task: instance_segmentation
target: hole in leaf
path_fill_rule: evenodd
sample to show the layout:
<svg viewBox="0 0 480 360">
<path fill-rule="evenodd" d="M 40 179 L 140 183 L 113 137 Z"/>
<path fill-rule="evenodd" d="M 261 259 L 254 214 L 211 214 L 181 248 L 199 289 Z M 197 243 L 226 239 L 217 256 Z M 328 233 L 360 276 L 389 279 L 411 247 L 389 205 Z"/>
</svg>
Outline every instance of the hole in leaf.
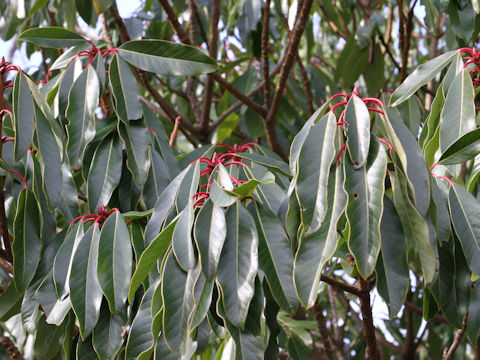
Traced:
<svg viewBox="0 0 480 360">
<path fill-rule="evenodd" d="M 355 193 L 354 191 L 353 196 L 355 200 L 359 198 L 359 195 L 356 191 Z"/>
</svg>

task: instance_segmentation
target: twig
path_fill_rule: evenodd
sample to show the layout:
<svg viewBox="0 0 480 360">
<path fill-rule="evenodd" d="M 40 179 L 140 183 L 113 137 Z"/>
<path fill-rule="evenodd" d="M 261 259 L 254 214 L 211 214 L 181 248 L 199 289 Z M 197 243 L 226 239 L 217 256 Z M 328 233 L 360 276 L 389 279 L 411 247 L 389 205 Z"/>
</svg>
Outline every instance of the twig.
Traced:
<svg viewBox="0 0 480 360">
<path fill-rule="evenodd" d="M 100 15 L 101 19 L 102 25 L 102 35 L 108 45 L 108 48 L 112 48 L 114 47 L 112 38 L 108 30 L 108 26 L 105 12 Z"/>
<path fill-rule="evenodd" d="M 305 93 L 307 105 L 308 107 L 309 115 L 311 115 L 314 113 L 313 102 L 313 98 L 310 81 L 309 82 L 307 71 L 302 63 L 297 49 L 297 63 L 299 67 L 301 76 L 302 78 L 302 82 Z"/>
<path fill-rule="evenodd" d="M 362 313 L 363 325 L 367 347 L 366 351 L 369 360 L 380 360 L 380 356 L 377 345 L 376 336 L 376 330 L 373 323 L 372 308 L 371 310 L 370 299 L 369 286 L 366 280 L 359 276 L 358 281 L 359 286 L 361 293 L 359 296 L 361 313 Z"/>
<path fill-rule="evenodd" d="M 267 108 L 270 108 L 271 104 L 270 91 L 269 61 L 268 57 L 269 35 L 269 30 L 270 8 L 270 0 L 266 0 L 264 11 L 264 16 L 262 30 L 261 44 L 262 66 L 264 82 L 264 103 Z"/>
<path fill-rule="evenodd" d="M 13 274 L 13 269 L 12 264 L 5 260 L 4 258 L 6 255 L 6 253 L 2 251 L 2 256 L 4 257 L 0 257 L 0 267 L 1 267 L 6 271 L 11 274 Z"/>
<path fill-rule="evenodd" d="M 9 359 L 14 360 L 22 360 L 24 359 L 22 355 L 16 346 L 10 338 L 6 336 L 2 336 L 1 338 L 0 336 L 0 345 L 2 346 L 6 349 L 9 356 Z"/>
<path fill-rule="evenodd" d="M 455 353 L 462 340 L 467 327 L 468 315 L 468 311 L 463 318 L 462 329 L 458 330 L 454 338 L 454 340 L 452 344 L 449 348 L 445 348 L 443 355 L 443 360 L 449 360 L 453 359 Z"/>
<path fill-rule="evenodd" d="M 340 281 L 326 275 L 322 274 L 321 277 L 321 281 L 322 281 L 330 285 L 338 290 L 344 291 L 352 294 L 358 296 L 360 296 L 361 293 L 356 287 Z"/>
<path fill-rule="evenodd" d="M 402 347 L 402 355 L 403 359 L 409 359 L 413 358 L 416 350 L 415 341 L 415 336 L 413 326 L 413 318 L 412 309 L 408 307 L 405 307 L 404 314 L 404 318 L 406 333 L 405 339 L 404 343 Z M 411 301 L 412 297 L 411 291 L 409 291 L 406 297 L 407 301 Z"/>
<path fill-rule="evenodd" d="M 337 342 L 340 338 L 340 335 L 338 325 L 338 314 L 337 307 L 334 295 L 332 286 L 328 285 L 327 288 L 327 292 L 331 310 L 332 316 L 333 317 L 332 322 L 334 330 L 334 334 Z"/>
<path fill-rule="evenodd" d="M 174 146 L 177 136 L 181 117 L 177 117 L 175 120 L 174 127 L 169 140 L 169 146 L 172 147 Z"/>
<path fill-rule="evenodd" d="M 165 80 L 156 74 L 152 75 L 165 87 L 172 93 L 185 99 L 188 100 L 187 94 L 179 90 L 175 89 Z"/>
<path fill-rule="evenodd" d="M 396 68 L 400 70 L 401 68 L 400 64 L 397 61 L 391 51 L 389 46 L 388 42 L 384 39 L 382 34 L 379 34 L 379 38 L 383 45 L 385 49 L 385 52 L 388 54 Z"/>
<path fill-rule="evenodd" d="M 190 45 L 193 45 L 188 36 L 188 35 L 183 28 L 179 22 L 178 19 L 168 1 L 169 0 L 159 0 L 159 2 L 162 8 L 165 12 L 168 20 L 174 29 L 175 31 L 182 43 Z"/>
<path fill-rule="evenodd" d="M 405 302 L 405 307 L 406 307 L 410 308 L 413 312 L 421 316 L 423 316 L 423 309 L 408 301 Z M 430 320 L 441 323 L 448 324 L 450 324 L 449 323 L 445 317 L 437 314 L 438 315 L 433 316 Z"/>
<path fill-rule="evenodd" d="M 320 304 L 316 302 L 313 307 L 312 311 L 317 323 L 317 326 L 319 330 L 324 347 L 325 354 L 328 360 L 333 360 L 333 355 L 328 334 L 328 330 L 326 326 L 325 318 L 323 314 L 323 310 Z"/>
</svg>

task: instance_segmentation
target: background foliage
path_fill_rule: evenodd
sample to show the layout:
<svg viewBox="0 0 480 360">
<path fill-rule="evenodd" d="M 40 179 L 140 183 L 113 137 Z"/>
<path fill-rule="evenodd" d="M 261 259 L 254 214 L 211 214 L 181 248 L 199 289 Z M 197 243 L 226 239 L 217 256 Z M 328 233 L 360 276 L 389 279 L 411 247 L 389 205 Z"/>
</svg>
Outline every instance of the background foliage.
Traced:
<svg viewBox="0 0 480 360">
<path fill-rule="evenodd" d="M 0 3 L 0 36 L 28 55 L 41 54 L 40 67 L 0 62 L 0 228 L 2 236 L 0 298 L 1 356 L 14 358 L 141 359 L 281 359 L 480 358 L 480 286 L 475 286 L 480 272 L 480 205 L 477 199 L 480 155 L 476 99 L 480 83 L 480 56 L 476 49 L 480 22 L 478 1 L 328 1 L 298 0 L 188 1 L 146 0 L 130 18 L 121 19 L 114 0 L 77 1 L 17 0 Z M 372 305 L 386 310 L 372 315 Z"/>
</svg>

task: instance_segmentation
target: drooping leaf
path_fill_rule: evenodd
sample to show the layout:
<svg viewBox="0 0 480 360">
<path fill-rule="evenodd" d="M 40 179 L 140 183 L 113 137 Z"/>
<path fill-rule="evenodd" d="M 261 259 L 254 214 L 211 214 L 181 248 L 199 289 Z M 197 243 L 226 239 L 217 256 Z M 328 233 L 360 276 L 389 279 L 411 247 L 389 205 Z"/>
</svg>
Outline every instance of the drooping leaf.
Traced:
<svg viewBox="0 0 480 360">
<path fill-rule="evenodd" d="M 217 273 L 217 280 L 222 290 L 223 297 L 223 302 L 228 320 L 235 326 L 239 328 L 243 328 L 247 315 L 249 305 L 254 293 L 254 280 L 257 273 L 258 265 L 258 237 L 254 221 L 246 209 L 238 201 L 227 209 L 226 216 L 227 232 L 225 241 L 220 258 Z"/>
<path fill-rule="evenodd" d="M 195 266 L 195 257 L 191 234 L 194 220 L 194 209 L 191 201 L 180 213 L 173 233 L 172 242 L 172 246 L 173 252 L 178 263 L 184 271 L 188 271 Z"/>
<path fill-rule="evenodd" d="M 348 197 L 348 202 L 346 210 L 347 219 L 350 226 L 350 232 L 348 242 L 348 246 L 355 259 L 356 265 L 361 275 L 366 279 L 374 271 L 381 244 L 380 222 L 383 211 L 384 181 L 386 171 L 387 159 L 385 150 L 376 139 L 372 139 L 366 165 L 358 169 L 346 156 L 345 171 L 345 187 Z"/>
<path fill-rule="evenodd" d="M 25 31 L 19 36 L 19 40 L 31 42 L 41 47 L 64 48 L 77 45 L 86 41 L 82 36 L 75 32 L 70 31 L 60 27 L 35 27 L 37 28 L 32 28 Z"/>
<path fill-rule="evenodd" d="M 369 152 L 370 142 L 370 115 L 366 104 L 356 95 L 352 95 L 346 106 L 345 112 L 346 132 L 347 140 L 346 142 L 351 161 L 353 163 L 355 168 L 360 168 L 365 164 Z"/>
<path fill-rule="evenodd" d="M 40 260 L 42 245 L 41 232 L 42 234 L 42 223 L 41 212 L 36 199 L 34 193 L 28 189 L 23 189 L 19 195 L 17 203 L 15 219 L 13 225 L 13 236 L 14 240 L 12 244 L 14 279 L 15 286 L 20 293 L 24 292 L 33 278 Z"/>
<path fill-rule="evenodd" d="M 334 135 L 336 128 L 336 118 L 332 112 L 324 116 L 313 125 L 305 139 L 298 158 L 296 186 L 296 192 L 300 205 L 303 209 L 301 214 L 302 222 L 306 227 L 308 232 L 313 232 L 317 230 L 323 222 L 327 211 L 327 190 L 330 167 L 335 157 Z"/>
<path fill-rule="evenodd" d="M 102 293 L 100 285 L 98 281 L 97 273 L 99 236 L 100 232 L 98 226 L 94 223 L 85 233 L 78 245 L 72 261 L 71 272 L 69 280 L 70 296 L 73 308 L 79 323 L 80 333 L 84 341 L 92 332 L 99 319 L 102 297 Z"/>
<path fill-rule="evenodd" d="M 107 305 L 103 303 L 100 313 L 100 319 L 93 332 L 92 339 L 93 346 L 100 360 L 105 360 L 114 358 L 123 344 L 122 332 L 123 322 L 121 316 L 110 313 Z"/>
<path fill-rule="evenodd" d="M 138 120 L 134 121 L 130 121 L 127 127 L 122 124 L 119 124 L 120 134 L 125 144 L 127 155 L 127 166 L 131 173 L 135 181 L 138 185 L 142 185 L 146 183 L 151 162 L 149 154 L 150 153 L 149 146 L 149 139 L 148 130 L 143 120 Z"/>
<path fill-rule="evenodd" d="M 480 154 L 480 129 L 476 129 L 467 133 L 461 137 L 448 147 L 442 154 L 438 162 L 439 164 L 446 165 L 451 165 L 460 163 L 471 159 Z"/>
<path fill-rule="evenodd" d="M 143 70 L 165 75 L 191 75 L 203 73 L 208 73 L 216 70 L 217 66 L 215 61 L 201 51 L 191 46 L 160 40 L 134 40 L 122 44 L 118 49 L 119 56 L 136 67 Z"/>
<path fill-rule="evenodd" d="M 15 148 L 15 160 L 18 161 L 26 155 L 32 140 L 35 126 L 34 119 L 34 103 L 33 98 L 28 86 L 25 73 L 19 71 L 15 79 L 13 94 L 13 110 L 14 120 L 15 140 L 14 144 Z"/>
</svg>

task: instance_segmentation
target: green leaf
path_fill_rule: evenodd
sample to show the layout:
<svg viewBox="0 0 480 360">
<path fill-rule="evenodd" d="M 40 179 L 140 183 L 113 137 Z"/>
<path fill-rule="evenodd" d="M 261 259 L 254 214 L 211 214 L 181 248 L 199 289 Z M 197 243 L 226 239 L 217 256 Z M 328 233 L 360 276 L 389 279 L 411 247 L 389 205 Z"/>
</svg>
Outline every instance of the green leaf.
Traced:
<svg viewBox="0 0 480 360">
<path fill-rule="evenodd" d="M 335 148 L 334 143 L 336 127 L 336 118 L 334 114 L 330 112 L 319 120 L 313 125 L 305 139 L 299 154 L 298 159 L 296 186 L 296 191 L 299 203 L 303 210 L 301 214 L 302 222 L 305 226 L 308 232 L 313 232 L 317 230 L 324 221 L 327 210 L 327 192 L 330 167 L 335 158 Z"/>
<path fill-rule="evenodd" d="M 348 102 L 345 110 L 346 132 L 347 140 L 346 142 L 351 161 L 356 169 L 361 167 L 365 164 L 369 152 L 370 142 L 370 115 L 366 105 L 357 95 L 353 95 Z"/>
<path fill-rule="evenodd" d="M 380 222 L 383 211 L 384 181 L 386 172 L 387 158 L 384 148 L 380 145 L 378 140 L 372 139 L 366 166 L 359 168 L 345 156 L 345 187 L 348 197 L 348 202 L 346 210 L 347 219 L 350 227 L 350 231 L 348 241 L 348 246 L 355 259 L 356 265 L 360 273 L 364 278 L 368 278 L 374 270 L 381 244 Z"/>
<path fill-rule="evenodd" d="M 390 106 L 396 106 L 406 100 L 416 92 L 421 87 L 431 80 L 445 67 L 450 63 L 457 54 L 457 49 L 443 54 L 417 67 L 393 93 L 390 102 Z"/>
<path fill-rule="evenodd" d="M 100 313 L 100 318 L 98 323 L 93 332 L 92 340 L 94 349 L 98 355 L 98 359 L 105 360 L 115 358 L 116 353 L 117 354 L 123 343 L 123 339 L 122 335 L 123 331 L 123 322 L 121 316 L 110 314 L 107 304 L 103 304 Z"/>
<path fill-rule="evenodd" d="M 128 294 L 129 284 L 126 280 L 130 278 L 132 271 L 132 250 L 129 232 L 122 215 L 118 211 L 114 211 L 103 224 L 100 236 L 98 254 L 98 280 L 104 294 L 108 301 L 109 307 L 112 314 L 118 313 L 124 306 Z"/>
<path fill-rule="evenodd" d="M 72 306 L 77 318 L 82 338 L 84 340 L 90 335 L 99 319 L 102 299 L 102 293 L 100 285 L 98 281 L 97 273 L 99 234 L 99 227 L 95 224 L 88 229 L 78 245 L 72 261 L 71 272 L 69 281 L 70 295 Z"/>
<path fill-rule="evenodd" d="M 343 169 L 340 165 L 331 170 L 328 185 L 328 211 L 326 215 L 326 220 L 316 232 L 308 234 L 303 234 L 297 251 L 295 256 L 294 273 L 294 280 L 297 293 L 300 300 L 305 307 L 309 308 L 313 306 L 317 298 L 320 284 L 321 273 L 326 263 L 333 255 L 337 246 L 338 231 L 337 230 L 337 224 L 340 217 L 344 212 L 347 202 L 347 195 L 344 189 L 344 178 Z"/>
<path fill-rule="evenodd" d="M 87 339 L 81 340 L 83 339 L 78 339 L 77 343 L 76 356 L 76 360 L 87 360 L 94 359 L 98 356 L 97 355 L 94 350 L 92 342 L 92 337 L 88 337 Z"/>
<path fill-rule="evenodd" d="M 292 276 L 293 272 L 293 257 L 291 244 L 284 227 L 279 218 L 270 209 L 256 202 L 254 202 L 255 208 L 254 219 L 257 226 L 259 238 L 259 267 L 264 272 L 273 295 L 282 308 L 288 310 L 296 310 L 298 306 L 298 301 Z"/>
<path fill-rule="evenodd" d="M 206 279 L 206 278 L 201 271 L 195 284 L 194 292 L 195 298 L 195 306 L 192 312 L 192 315 L 189 320 L 191 330 L 199 327 L 206 317 L 210 307 L 212 300 L 212 296 L 213 290 L 215 283 L 214 279 L 210 280 Z"/>
<path fill-rule="evenodd" d="M 133 120 L 141 118 L 143 113 L 137 82 L 128 65 L 117 55 L 115 55 L 110 64 L 109 73 L 110 86 L 115 99 L 117 113 L 121 120 L 127 123 L 129 120 Z"/>
<path fill-rule="evenodd" d="M 411 246 L 416 250 L 416 253 L 419 258 L 425 283 L 429 283 L 433 281 L 435 274 L 436 261 L 434 252 L 429 239 L 429 231 L 427 223 L 410 201 L 407 186 L 407 181 L 400 169 L 390 172 L 390 180 L 392 185 L 393 197 L 396 210 L 400 219 L 407 242 Z"/>
<path fill-rule="evenodd" d="M 196 262 L 191 235 L 194 221 L 194 209 L 191 200 L 184 209 L 180 212 L 177 223 L 173 232 L 172 245 L 173 252 L 178 263 L 182 268 L 183 270 L 188 271 L 194 267 Z"/>
<path fill-rule="evenodd" d="M 440 121 L 440 148 L 443 153 L 462 136 L 476 128 L 474 99 L 475 95 L 470 74 L 464 70 L 456 76 L 449 89 L 445 100 L 445 104 L 442 111 Z"/>
<path fill-rule="evenodd" d="M 100 84 L 95 70 L 92 66 L 88 66 L 75 80 L 68 96 L 68 106 L 66 112 L 66 116 L 69 122 L 67 127 L 68 135 L 67 149 L 71 167 L 79 167 L 87 144 L 95 137 L 95 130 L 94 113 L 98 105 Z"/>
<path fill-rule="evenodd" d="M 138 120 L 134 121 L 130 121 L 128 126 L 119 123 L 120 134 L 125 144 L 127 155 L 127 166 L 131 173 L 135 181 L 138 185 L 142 185 L 146 183 L 151 163 L 149 152 L 150 154 L 149 145 L 149 139 L 148 130 L 143 120 Z"/>
<path fill-rule="evenodd" d="M 42 223 L 41 212 L 34 193 L 27 189 L 23 189 L 20 193 L 18 198 L 15 219 L 13 225 L 13 236 L 14 240 L 12 244 L 14 279 L 15 286 L 20 293 L 24 292 L 33 278 L 39 262 L 42 248 L 42 241 L 41 237 L 42 231 Z"/>
<path fill-rule="evenodd" d="M 200 257 L 201 267 L 204 274 L 208 280 L 212 280 L 216 274 L 221 252 L 223 247 L 227 231 L 226 226 L 225 214 L 223 209 L 208 199 L 197 214 L 194 229 L 194 234 Z"/>
<path fill-rule="evenodd" d="M 152 40 L 137 40 L 124 43 L 118 49 L 119 56 L 134 66 L 143 70 L 165 75 L 191 75 L 212 72 L 216 70 L 217 66 L 216 62 L 197 48 L 190 46 L 162 40 Z"/>
<path fill-rule="evenodd" d="M 472 292 L 471 302 L 469 309 L 469 314 L 467 326 L 467 333 L 470 339 L 473 343 L 480 335 L 480 329 L 477 325 L 480 321 L 480 287 L 478 282 L 477 282 Z"/>
<path fill-rule="evenodd" d="M 186 350 L 187 340 L 190 331 L 189 326 L 189 318 L 192 313 L 194 306 L 194 295 L 193 293 L 194 285 L 200 271 L 199 266 L 186 272 L 182 269 L 177 262 L 171 251 L 165 262 L 162 278 L 162 295 L 164 307 L 163 320 L 163 334 L 167 345 L 171 351 L 178 352 L 184 354 Z"/>
<path fill-rule="evenodd" d="M 99 208 L 102 205 L 106 206 L 111 198 L 113 192 L 119 183 L 122 169 L 122 151 L 120 139 L 116 134 L 109 134 L 100 144 L 96 150 L 93 158 L 88 176 L 87 187 L 87 196 L 89 205 L 92 212 Z"/>
<path fill-rule="evenodd" d="M 473 158 L 480 153 L 480 129 L 476 129 L 469 132 L 464 135 L 457 140 L 444 151 L 439 159 L 438 163 L 444 165 L 451 165 L 461 163 L 469 160 Z"/>
<path fill-rule="evenodd" d="M 35 126 L 34 121 L 34 108 L 33 97 L 28 86 L 25 73 L 19 71 L 15 79 L 12 98 L 13 100 L 13 111 L 15 138 L 14 146 L 15 152 L 15 161 L 18 161 L 26 155 L 32 141 Z"/>
<path fill-rule="evenodd" d="M 246 320 L 249 305 L 254 293 L 254 280 L 257 273 L 258 263 L 258 237 L 254 221 L 246 209 L 238 201 L 227 209 L 226 216 L 227 232 L 225 241 L 220 258 L 217 274 L 217 280 L 222 290 L 223 297 L 222 298 L 228 320 L 236 327 L 243 328 Z"/>
<path fill-rule="evenodd" d="M 377 288 L 379 293 L 388 305 L 390 318 L 393 319 L 399 312 L 405 300 L 409 285 L 409 270 L 407 262 L 407 246 L 403 232 L 401 223 L 391 200 L 386 197 L 384 199 L 384 208 L 381 223 L 382 250 L 377 265 L 377 278 L 378 276 Z"/>
<path fill-rule="evenodd" d="M 13 313 L 17 314 L 20 310 L 20 307 L 22 303 L 23 296 L 23 292 L 18 292 L 14 282 L 10 282 L 10 284 L 5 288 L 4 292 L 0 294 L 0 317 L 1 321 L 5 321 L 10 318 L 9 313 Z"/>
<path fill-rule="evenodd" d="M 290 171 L 288 166 L 284 162 L 271 157 L 268 157 L 261 155 L 253 153 L 237 153 L 236 156 L 253 162 L 263 166 L 274 172 L 282 174 L 288 177 L 291 177 Z"/>
<path fill-rule="evenodd" d="M 472 271 L 476 274 L 480 274 L 480 262 L 478 261 L 480 254 L 480 205 L 475 197 L 459 185 L 455 184 L 450 187 L 449 196 L 449 205 L 451 218 L 455 232 L 461 244 L 466 259 Z"/>
<path fill-rule="evenodd" d="M 60 27 L 38 27 L 36 28 L 32 28 L 25 31 L 19 36 L 19 40 L 31 42 L 41 47 L 58 48 L 64 48 L 77 45 L 86 41 L 84 38 L 75 32 L 70 31 Z"/>
<path fill-rule="evenodd" d="M 132 277 L 130 284 L 128 295 L 129 302 L 131 302 L 134 294 L 156 262 L 164 254 L 171 242 L 174 229 L 177 221 L 176 219 L 163 230 L 159 233 L 142 253 L 137 263 L 137 267 Z"/>
</svg>

